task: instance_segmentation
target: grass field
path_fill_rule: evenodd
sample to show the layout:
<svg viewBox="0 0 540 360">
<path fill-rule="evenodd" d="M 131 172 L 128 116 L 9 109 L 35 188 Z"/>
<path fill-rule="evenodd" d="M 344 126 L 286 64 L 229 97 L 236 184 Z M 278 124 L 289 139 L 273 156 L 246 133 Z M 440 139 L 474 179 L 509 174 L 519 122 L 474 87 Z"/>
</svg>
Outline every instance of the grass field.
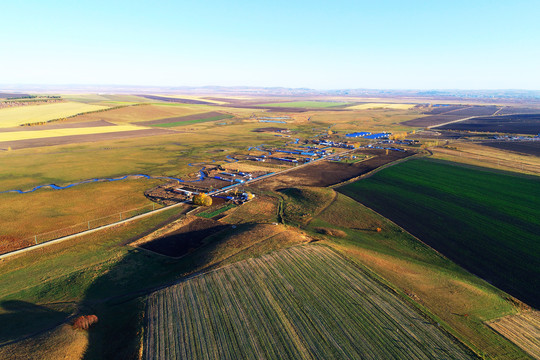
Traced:
<svg viewBox="0 0 540 360">
<path fill-rule="evenodd" d="M 195 278 L 153 294 L 148 300 L 144 352 L 147 359 L 195 358 L 202 359 L 246 359 L 265 358 L 269 359 L 390 358 L 435 359 L 450 357 L 454 359 L 468 359 L 473 357 L 439 329 L 362 271 L 329 249 L 317 245 L 292 248 L 235 264 Z"/>
<path fill-rule="evenodd" d="M 206 118 L 194 119 L 195 120 L 182 121 L 167 123 L 151 125 L 151 126 L 158 127 L 173 127 L 191 125 L 199 123 L 214 121 L 232 118 L 234 116 L 230 115 L 227 115 L 223 114 L 225 115 L 214 116 Z"/>
<path fill-rule="evenodd" d="M 37 234 L 58 230 L 78 224 L 81 231 L 89 228 L 84 224 L 92 220 L 92 226 L 119 220 L 119 212 L 125 211 L 150 205 L 148 209 L 152 209 L 151 203 L 144 195 L 145 190 L 164 182 L 160 180 L 154 180 L 138 179 L 113 182 L 90 183 L 63 190 L 42 189 L 32 193 L 23 194 L 11 193 L 0 194 L 0 227 L 3 231 L 0 235 L 0 250 L 4 247 L 5 243 L 31 237 Z M 62 232 L 58 231 L 58 237 L 62 236 Z M 129 214 L 123 214 L 125 218 Z"/>
<path fill-rule="evenodd" d="M 75 115 L 81 113 L 92 111 L 107 109 L 107 106 L 94 105 L 72 102 L 63 102 L 61 103 L 47 104 L 43 105 L 27 106 L 11 108 L 0 109 L 0 127 L 12 127 L 27 123 L 43 122 Z"/>
<path fill-rule="evenodd" d="M 87 135 L 109 133 L 138 130 L 142 130 L 144 127 L 129 125 L 121 125 L 117 126 L 100 126 L 76 128 L 52 129 L 47 129 L 36 131 L 24 131 L 4 132 L 0 132 L 0 142 L 7 141 L 12 141 L 44 138 L 79 135 Z"/>
<path fill-rule="evenodd" d="M 260 106 L 274 107 L 295 108 L 328 108 L 347 105 L 350 103 L 344 102 L 339 102 L 317 101 L 296 101 L 294 102 L 283 102 L 277 103 L 261 104 Z"/>
<path fill-rule="evenodd" d="M 379 172 L 370 178 L 342 187 L 339 191 L 356 199 L 394 221 L 460 265 L 529 304 L 538 307 L 540 296 L 538 288 L 530 286 L 530 280 L 540 277 L 540 245 L 538 238 L 540 225 L 540 180 L 486 171 L 479 168 L 469 168 L 446 162 L 422 159 L 403 163 Z"/>
<path fill-rule="evenodd" d="M 227 211 L 228 210 L 233 208 L 237 206 L 236 205 L 232 203 L 231 203 L 212 211 L 205 211 L 197 214 L 197 216 L 199 216 L 205 218 L 212 218 Z"/>
</svg>

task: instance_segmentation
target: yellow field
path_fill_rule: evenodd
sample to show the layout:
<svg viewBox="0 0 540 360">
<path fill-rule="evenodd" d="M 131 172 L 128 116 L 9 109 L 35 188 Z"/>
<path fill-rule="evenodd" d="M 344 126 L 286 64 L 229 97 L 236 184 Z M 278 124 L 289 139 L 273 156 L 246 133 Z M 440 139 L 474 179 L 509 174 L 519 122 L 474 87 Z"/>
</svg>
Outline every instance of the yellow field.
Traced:
<svg viewBox="0 0 540 360">
<path fill-rule="evenodd" d="M 388 103 L 365 103 L 367 104 L 362 104 L 349 107 L 346 109 L 358 110 L 375 109 L 379 109 L 383 108 L 392 109 L 404 110 L 412 108 L 416 105 L 414 104 L 410 104 Z"/>
<path fill-rule="evenodd" d="M 0 127 L 12 127 L 27 123 L 41 122 L 56 119 L 62 118 L 86 112 L 109 108 L 105 106 L 93 105 L 71 102 L 65 102 L 63 103 L 55 103 L 51 104 L 17 107 L 0 109 Z"/>
<path fill-rule="evenodd" d="M 76 122 L 89 121 L 104 120 L 115 123 L 121 123 L 153 120 L 165 118 L 190 115 L 212 111 L 216 110 L 208 105 L 174 104 L 179 106 L 171 106 L 166 104 L 164 105 L 152 105 L 130 106 L 114 109 L 104 112 L 86 114 L 70 119 L 70 122 Z"/>
<path fill-rule="evenodd" d="M 32 139 L 77 135 L 85 135 L 118 132 L 146 129 L 143 127 L 132 125 L 119 125 L 117 126 L 103 126 L 93 127 L 75 128 L 55 129 L 32 131 L 1 132 L 0 133 L 0 142 L 7 141 L 25 140 Z"/>
</svg>

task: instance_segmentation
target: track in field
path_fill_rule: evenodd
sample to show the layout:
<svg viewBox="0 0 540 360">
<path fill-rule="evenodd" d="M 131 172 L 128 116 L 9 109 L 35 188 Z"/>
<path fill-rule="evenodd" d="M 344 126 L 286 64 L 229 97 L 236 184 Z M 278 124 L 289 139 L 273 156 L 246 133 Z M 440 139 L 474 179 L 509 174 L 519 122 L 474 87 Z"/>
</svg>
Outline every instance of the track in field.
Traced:
<svg viewBox="0 0 540 360">
<path fill-rule="evenodd" d="M 310 245 L 283 250 L 262 257 L 244 261 L 189 280 L 150 295 L 147 302 L 144 354 L 147 359 L 395 359 L 468 359 L 473 357 L 451 338 L 367 274 L 326 247 Z"/>
</svg>

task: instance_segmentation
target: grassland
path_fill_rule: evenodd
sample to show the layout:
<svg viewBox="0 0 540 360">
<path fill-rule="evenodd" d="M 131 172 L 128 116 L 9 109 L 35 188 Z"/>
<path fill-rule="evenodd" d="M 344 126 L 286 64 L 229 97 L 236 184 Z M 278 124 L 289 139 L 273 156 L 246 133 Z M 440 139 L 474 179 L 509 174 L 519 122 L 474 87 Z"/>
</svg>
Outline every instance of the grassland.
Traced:
<svg viewBox="0 0 540 360">
<path fill-rule="evenodd" d="M 43 122 L 75 115 L 81 113 L 99 110 L 107 109 L 107 106 L 92 105 L 73 102 L 63 102 L 59 103 L 11 108 L 0 109 L 0 127 L 12 127 L 27 123 L 32 123 Z"/>
<path fill-rule="evenodd" d="M 234 116 L 230 115 L 219 115 L 217 116 L 212 116 L 207 118 L 203 118 L 185 121 L 180 121 L 167 123 L 151 125 L 151 126 L 158 127 L 173 127 L 191 125 L 206 122 L 214 121 L 232 118 Z"/>
<path fill-rule="evenodd" d="M 530 286 L 530 280 L 540 277 L 540 245 L 537 240 L 540 232 L 540 195 L 540 181 L 535 178 L 528 178 L 490 172 L 477 168 L 467 168 L 450 163 L 423 159 L 403 163 L 379 172 L 370 178 L 342 187 L 340 191 L 358 200 L 391 219 L 460 265 L 522 300 L 537 307 L 540 296 L 537 288 Z"/>
<path fill-rule="evenodd" d="M 345 102 L 341 102 L 317 101 L 296 101 L 294 102 L 283 102 L 277 103 L 261 104 L 260 106 L 272 107 L 295 108 L 328 108 L 348 105 L 349 103 Z"/>
<path fill-rule="evenodd" d="M 80 231 L 88 229 L 88 221 L 92 221 L 92 227 L 114 221 L 120 221 L 119 212 L 151 205 L 151 203 L 144 195 L 145 190 L 163 182 L 159 180 L 136 179 L 114 182 L 92 183 L 80 185 L 76 187 L 60 190 L 42 189 L 32 193 L 23 194 L 13 193 L 0 194 L 0 227 L 2 231 L 0 238 L 0 250 L 8 243 L 31 237 L 37 234 L 56 231 L 59 237 L 64 234 L 59 230 L 78 224 Z M 129 214 L 123 214 L 125 218 Z"/>
<path fill-rule="evenodd" d="M 78 135 L 87 135 L 109 133 L 128 131 L 139 130 L 145 129 L 143 127 L 128 125 L 121 125 L 117 126 L 102 126 L 88 127 L 74 128 L 52 129 L 47 129 L 36 131 L 24 131 L 4 132 L 0 132 L 0 142 L 45 138 Z"/>
<path fill-rule="evenodd" d="M 147 315 L 148 319 L 144 351 L 147 359 L 195 358 L 210 359 L 266 358 L 271 359 L 385 358 L 438 359 L 449 356 L 455 359 L 469 359 L 471 355 L 440 330 L 365 273 L 329 249 L 317 246 L 304 246 L 273 253 L 260 258 L 247 260 L 195 278 L 153 294 L 148 300 Z M 224 308 L 230 309 L 226 314 Z"/>
<path fill-rule="evenodd" d="M 231 203 L 212 211 L 205 211 L 197 214 L 197 216 L 199 216 L 205 218 L 212 218 L 225 212 L 235 207 L 236 205 L 232 203 Z"/>
</svg>

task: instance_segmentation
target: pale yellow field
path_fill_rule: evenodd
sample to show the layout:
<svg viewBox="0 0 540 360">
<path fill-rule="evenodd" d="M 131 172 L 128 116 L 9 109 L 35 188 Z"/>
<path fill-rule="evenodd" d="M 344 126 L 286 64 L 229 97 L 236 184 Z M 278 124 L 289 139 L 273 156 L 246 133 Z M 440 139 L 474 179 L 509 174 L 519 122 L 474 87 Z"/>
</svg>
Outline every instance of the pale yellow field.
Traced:
<svg viewBox="0 0 540 360">
<path fill-rule="evenodd" d="M 7 141 L 25 140 L 32 139 L 77 135 L 83 135 L 107 133 L 127 131 L 147 129 L 145 127 L 130 125 L 120 125 L 116 126 L 103 126 L 95 127 L 75 128 L 55 129 L 32 131 L 0 132 L 0 142 Z"/>
<path fill-rule="evenodd" d="M 362 104 L 349 107 L 347 109 L 359 110 L 374 109 L 386 108 L 391 109 L 399 109 L 404 110 L 409 109 L 415 106 L 415 104 L 410 104 L 388 103 L 365 103 L 367 104 Z"/>
<path fill-rule="evenodd" d="M 57 103 L 42 105 L 26 106 L 0 109 L 0 127 L 12 127 L 27 123 L 41 122 L 70 116 L 86 112 L 109 108 L 106 106 L 92 105 L 73 102 L 64 102 L 62 103 Z"/>
</svg>

